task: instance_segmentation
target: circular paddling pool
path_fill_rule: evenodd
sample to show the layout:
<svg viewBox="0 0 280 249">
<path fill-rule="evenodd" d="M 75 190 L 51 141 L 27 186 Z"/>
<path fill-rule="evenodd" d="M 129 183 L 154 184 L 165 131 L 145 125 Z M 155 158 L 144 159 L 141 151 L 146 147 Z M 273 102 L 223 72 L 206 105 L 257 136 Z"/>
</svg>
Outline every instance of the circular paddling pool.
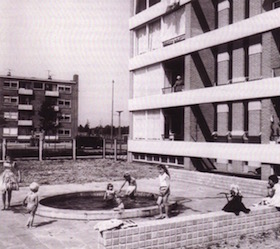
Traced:
<svg viewBox="0 0 280 249">
<path fill-rule="evenodd" d="M 50 196 L 40 200 L 40 204 L 37 213 L 38 215 L 53 218 L 72 219 L 93 220 L 97 220 L 117 218 L 131 218 L 153 216 L 158 213 L 158 208 L 156 204 L 156 197 L 153 193 L 139 192 L 138 191 L 136 196 L 133 200 L 127 197 L 122 198 L 125 208 L 124 212 L 120 214 L 113 209 L 118 205 L 114 202 L 109 203 L 103 200 L 104 191 L 88 191 L 84 192 L 77 192 L 58 195 Z"/>
</svg>

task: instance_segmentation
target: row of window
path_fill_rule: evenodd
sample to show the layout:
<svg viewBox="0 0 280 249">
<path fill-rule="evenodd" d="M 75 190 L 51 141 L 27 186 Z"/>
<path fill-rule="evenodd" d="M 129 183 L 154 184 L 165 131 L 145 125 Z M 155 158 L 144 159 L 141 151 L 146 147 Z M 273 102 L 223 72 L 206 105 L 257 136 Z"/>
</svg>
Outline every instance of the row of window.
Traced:
<svg viewBox="0 0 280 249">
<path fill-rule="evenodd" d="M 186 25 L 186 17 L 185 10 L 184 6 L 175 11 L 163 16 L 159 19 L 140 28 L 135 31 L 134 56 L 139 55 L 162 47 L 185 39 Z M 140 0 L 136 4 L 136 12 L 145 10 L 147 5 L 151 6 L 156 3 L 161 1 L 151 1 L 154 3 L 151 5 L 149 4 L 149 0 L 144 1 Z M 280 0 L 278 0 L 273 2 L 272 8 L 280 8 Z M 232 6 L 230 9 L 232 10 Z M 232 21 L 229 22 L 232 23 Z"/>
<path fill-rule="evenodd" d="M 12 127 L 7 127 L 3 128 L 3 136 L 18 136 L 18 128 Z M 58 131 L 58 135 L 60 136 L 69 137 L 71 136 L 71 130 L 69 129 L 59 129 Z"/>
<path fill-rule="evenodd" d="M 18 105 L 19 103 L 19 97 L 15 96 L 4 96 L 4 105 Z M 71 100 L 59 99 L 57 101 L 57 105 L 61 107 L 71 108 Z M 31 104 L 29 103 L 24 103 L 27 104 Z"/>
<path fill-rule="evenodd" d="M 180 156 L 176 156 L 158 155 L 149 154 L 139 153 L 133 153 L 133 160 L 136 161 L 141 161 L 157 163 L 161 163 L 165 164 L 176 165 L 180 166 L 184 165 L 184 158 Z"/>
<path fill-rule="evenodd" d="M 52 91 L 57 91 L 63 93 L 71 94 L 72 90 L 71 86 L 64 85 L 60 85 L 48 83 L 34 82 L 33 84 L 30 82 L 22 82 L 11 80 L 5 80 L 3 86 L 5 89 L 16 90 L 20 88 L 29 89 L 43 90 Z"/>
<path fill-rule="evenodd" d="M 185 8 L 181 8 L 169 14 L 168 14 L 157 20 L 136 30 L 135 33 L 135 47 L 134 54 L 137 55 L 141 54 L 160 48 L 165 45 L 169 45 L 168 41 L 172 39 L 178 39 L 173 41 L 175 42 L 179 41 L 185 38 L 185 25 L 186 21 Z"/>
<path fill-rule="evenodd" d="M 18 112 L 4 112 L 4 119 L 7 120 L 18 120 Z M 62 122 L 70 123 L 71 121 L 71 114 L 62 114 L 60 115 L 59 116 L 59 121 Z"/>
</svg>

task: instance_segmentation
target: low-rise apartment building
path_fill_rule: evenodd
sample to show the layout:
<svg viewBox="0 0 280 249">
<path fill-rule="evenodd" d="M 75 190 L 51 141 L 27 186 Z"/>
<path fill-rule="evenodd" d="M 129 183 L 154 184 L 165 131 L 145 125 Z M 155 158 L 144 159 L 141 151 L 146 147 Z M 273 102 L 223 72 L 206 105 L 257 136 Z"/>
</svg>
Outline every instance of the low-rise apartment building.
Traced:
<svg viewBox="0 0 280 249">
<path fill-rule="evenodd" d="M 31 139 L 40 135 L 44 135 L 45 140 L 56 140 L 60 139 L 64 141 L 73 139 L 77 136 L 78 118 L 78 84 L 79 82 L 78 75 L 74 75 L 72 80 L 55 80 L 50 77 L 45 79 L 41 78 L 27 77 L 13 76 L 9 74 L 0 76 L 0 114 L 1 120 L 0 139 L 6 138 L 8 141 L 27 142 Z M 41 109 L 43 102 L 48 102 L 51 107 L 57 113 L 57 129 L 54 131 L 49 131 L 47 132 L 42 129 L 42 115 L 40 116 Z"/>
</svg>

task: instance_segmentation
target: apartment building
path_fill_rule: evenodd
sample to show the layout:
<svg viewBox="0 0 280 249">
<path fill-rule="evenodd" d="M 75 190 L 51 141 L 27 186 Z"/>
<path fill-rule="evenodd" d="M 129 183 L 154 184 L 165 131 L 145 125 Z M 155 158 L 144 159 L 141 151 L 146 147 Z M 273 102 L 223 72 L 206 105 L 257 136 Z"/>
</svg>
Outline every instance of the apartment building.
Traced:
<svg viewBox="0 0 280 249">
<path fill-rule="evenodd" d="M 72 80 L 56 80 L 49 77 L 45 79 L 41 78 L 27 77 L 21 77 L 13 76 L 9 73 L 5 75 L 0 76 L 0 114 L 1 120 L 0 135 L 0 139 L 6 138 L 7 141 L 28 142 L 33 138 L 43 135 L 46 141 L 51 141 L 60 139 L 66 141 L 76 137 L 77 133 L 78 121 L 78 75 L 74 75 Z M 41 107 L 44 102 L 48 102 L 55 112 L 57 120 L 57 129 L 54 131 L 42 131 L 42 115 L 40 115 Z"/>
<path fill-rule="evenodd" d="M 276 170 L 280 163 L 279 129 L 280 101 L 280 7 L 280 1 L 262 0 L 131 0 L 131 16 L 129 22 L 131 38 L 131 56 L 129 64 L 130 76 L 130 97 L 129 101 L 130 123 L 130 138 L 128 144 L 129 160 L 178 166 L 191 170 L 211 170 L 244 174 L 260 172 L 263 179 Z M 182 78 L 180 87 L 174 85 L 178 76 Z"/>
</svg>

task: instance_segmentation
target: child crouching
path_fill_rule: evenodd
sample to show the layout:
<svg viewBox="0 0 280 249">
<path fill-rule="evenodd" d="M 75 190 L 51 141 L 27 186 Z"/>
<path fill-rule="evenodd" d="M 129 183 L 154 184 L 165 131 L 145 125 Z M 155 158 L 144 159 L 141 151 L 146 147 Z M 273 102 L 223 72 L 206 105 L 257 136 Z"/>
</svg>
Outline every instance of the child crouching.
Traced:
<svg viewBox="0 0 280 249">
<path fill-rule="evenodd" d="M 38 193 L 39 187 L 38 183 L 34 182 L 29 185 L 30 191 L 25 198 L 23 202 L 23 205 L 26 206 L 27 211 L 30 215 L 26 224 L 27 228 L 29 228 L 33 227 L 34 218 L 38 207 L 39 201 Z"/>
</svg>

